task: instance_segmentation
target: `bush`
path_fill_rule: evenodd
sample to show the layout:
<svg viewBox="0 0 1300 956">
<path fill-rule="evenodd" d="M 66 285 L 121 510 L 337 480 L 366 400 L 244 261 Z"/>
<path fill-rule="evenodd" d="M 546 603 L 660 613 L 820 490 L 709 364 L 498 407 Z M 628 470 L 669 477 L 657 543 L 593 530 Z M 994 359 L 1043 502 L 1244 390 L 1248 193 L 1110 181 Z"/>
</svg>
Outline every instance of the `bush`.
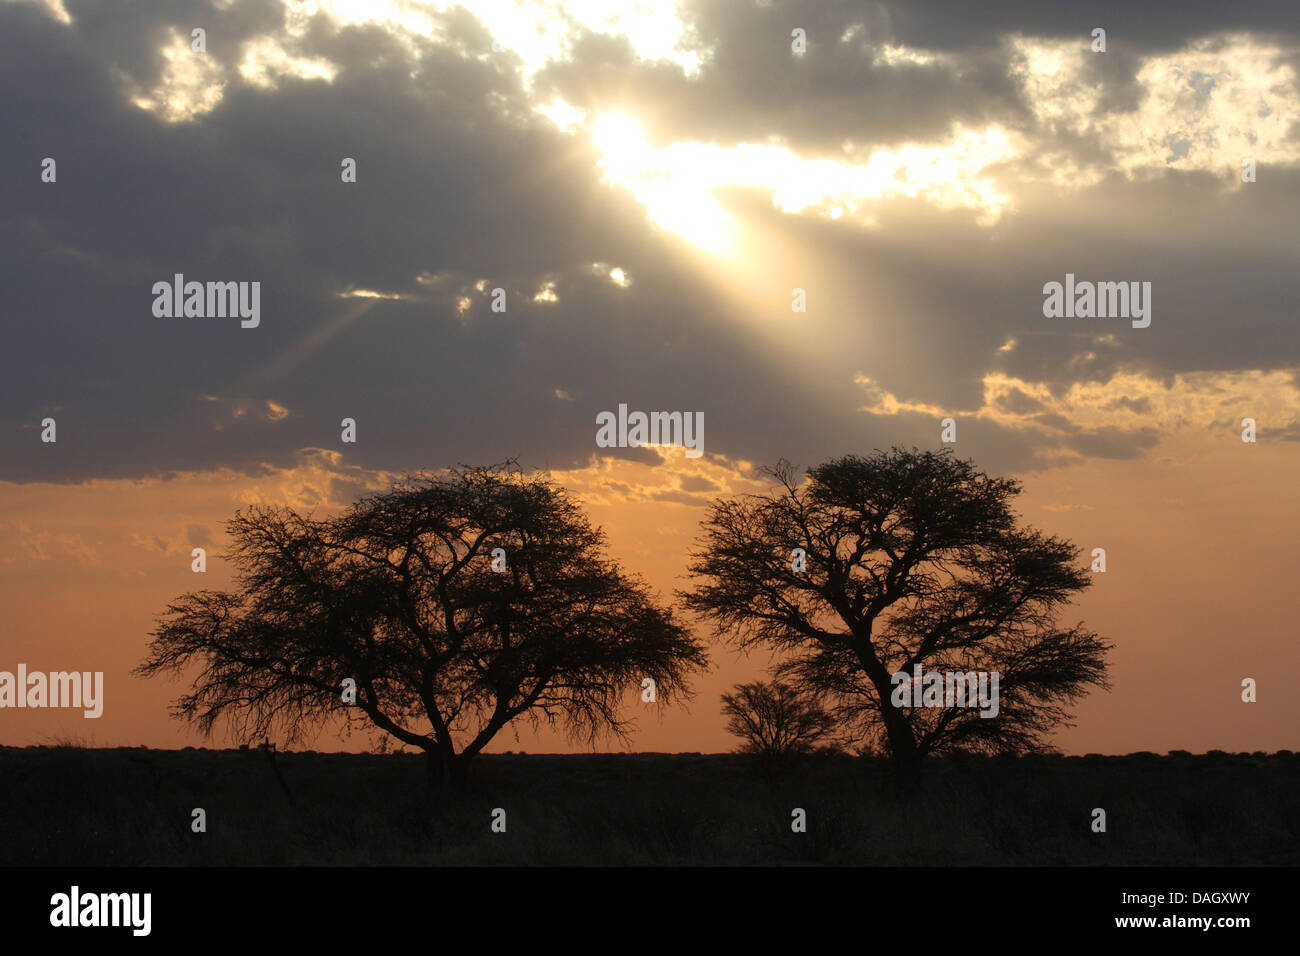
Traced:
<svg viewBox="0 0 1300 956">
<path fill-rule="evenodd" d="M 741 739 L 740 752 L 775 757 L 810 753 L 831 734 L 835 724 L 816 695 L 779 681 L 737 684 L 731 693 L 722 694 L 722 713 L 728 717 L 727 730 Z"/>
</svg>

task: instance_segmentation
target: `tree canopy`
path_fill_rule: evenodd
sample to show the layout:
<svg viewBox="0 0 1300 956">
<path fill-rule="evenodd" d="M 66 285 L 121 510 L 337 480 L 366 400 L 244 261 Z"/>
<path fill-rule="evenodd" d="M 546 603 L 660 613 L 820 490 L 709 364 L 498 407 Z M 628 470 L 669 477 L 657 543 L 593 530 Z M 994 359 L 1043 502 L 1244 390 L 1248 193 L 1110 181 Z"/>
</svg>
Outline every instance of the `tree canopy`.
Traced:
<svg viewBox="0 0 1300 956">
<path fill-rule="evenodd" d="M 360 715 L 393 739 L 428 752 L 432 774 L 463 783 L 468 762 L 506 725 L 518 719 L 558 726 L 575 737 L 626 736 L 631 724 L 619 711 L 623 696 L 650 678 L 662 702 L 689 695 L 686 674 L 708 664 L 704 649 L 645 586 L 604 555 L 604 537 L 562 489 L 505 465 L 412 476 L 385 493 L 366 497 L 336 517 L 317 519 L 283 507 L 253 507 L 227 522 L 239 589 L 233 592 L 200 591 L 182 596 L 162 614 L 140 676 L 198 668 L 192 691 L 177 699 L 174 713 L 208 733 L 224 717 L 237 735 L 252 738 L 276 732 L 294 740 L 337 716 L 350 724 Z"/>
<path fill-rule="evenodd" d="M 712 622 L 719 636 L 744 648 L 763 646 L 779 653 L 778 677 L 827 696 L 840 724 L 914 771 L 923 755 L 948 751 L 1023 752 L 1047 749 L 1046 733 L 1070 717 L 1064 707 L 1092 686 L 1105 687 L 1105 642 L 1082 626 L 1060 627 L 1055 620 L 1070 599 L 1090 584 L 1088 573 L 1072 564 L 1079 552 L 1071 543 L 1019 525 L 1010 505 L 1021 488 L 1015 480 L 987 476 L 951 453 L 896 449 L 866 457 L 846 456 L 809 469 L 803 482 L 785 461 L 767 471 L 776 480 L 772 492 L 713 503 L 689 567 L 698 585 L 682 596 L 687 606 Z M 896 673 L 912 674 L 917 664 L 928 670 L 963 674 L 996 672 L 999 677 L 996 717 L 946 699 L 936 706 L 895 704 Z"/>
</svg>

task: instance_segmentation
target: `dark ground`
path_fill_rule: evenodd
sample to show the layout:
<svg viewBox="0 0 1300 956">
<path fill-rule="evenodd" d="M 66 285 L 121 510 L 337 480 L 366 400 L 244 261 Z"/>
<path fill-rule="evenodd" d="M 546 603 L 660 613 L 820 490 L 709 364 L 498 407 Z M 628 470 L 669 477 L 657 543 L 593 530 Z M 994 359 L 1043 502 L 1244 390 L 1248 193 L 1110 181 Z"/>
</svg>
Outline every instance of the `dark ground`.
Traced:
<svg viewBox="0 0 1300 956">
<path fill-rule="evenodd" d="M 0 865 L 718 865 L 978 865 L 1295 865 L 1300 862 L 1300 755 L 1191 754 L 933 760 L 919 793 L 900 799 L 887 766 L 875 760 L 842 756 L 806 758 L 775 772 L 747 756 L 683 754 L 601 755 L 482 755 L 474 764 L 470 791 L 462 796 L 430 791 L 422 756 L 280 753 L 273 764 L 263 751 L 33 748 L 0 748 Z M 207 833 L 191 833 L 191 811 L 200 806 L 207 812 Z M 807 810 L 807 833 L 791 833 L 791 810 Z M 507 833 L 491 832 L 492 811 L 506 809 Z M 1093 833 L 1094 807 L 1106 809 L 1108 833 Z"/>
</svg>

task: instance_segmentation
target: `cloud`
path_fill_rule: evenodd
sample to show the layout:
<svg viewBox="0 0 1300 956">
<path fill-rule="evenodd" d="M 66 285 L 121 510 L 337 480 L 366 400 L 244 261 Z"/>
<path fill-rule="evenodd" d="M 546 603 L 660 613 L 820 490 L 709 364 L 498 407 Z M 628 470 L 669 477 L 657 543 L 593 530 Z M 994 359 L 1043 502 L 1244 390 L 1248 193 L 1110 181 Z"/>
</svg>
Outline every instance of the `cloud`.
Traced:
<svg viewBox="0 0 1300 956">
<path fill-rule="evenodd" d="M 1286 435 L 1283 377 L 1300 368 L 1299 284 L 1290 211 L 1300 197 L 1296 126 L 1297 28 L 1280 5 L 1192 12 L 1178 21 L 1103 3 L 1095 15 L 1110 24 L 1108 53 L 1092 54 L 1074 16 L 1013 2 L 958 16 L 931 3 L 742 5 L 704 0 L 680 6 L 527 5 L 513 23 L 509 5 L 389 4 L 308 9 L 263 0 L 231 6 L 149 4 L 111 13 L 95 5 L 0 5 L 0 103 L 9 127 L 0 160 L 18 175 L 0 217 L 0 250 L 15 358 L 0 381 L 0 479 L 71 482 L 231 469 L 251 476 L 316 453 L 371 473 L 518 457 L 529 467 L 579 467 L 593 454 L 595 413 L 618 406 L 703 411 L 708 424 L 706 453 L 743 461 L 820 460 L 835 454 L 936 441 L 936 416 L 970 415 L 962 449 L 996 471 L 1079 457 L 1143 454 L 1173 427 L 1217 428 L 1250 411 Z M 1153 282 L 1153 325 L 1043 319 L 1042 287 L 1065 276 Z M 200 281 L 261 281 L 263 320 L 256 330 L 222 319 L 155 319 L 149 288 L 179 272 Z M 599 143 L 600 117 L 621 110 L 644 136 L 644 150 Z M 695 224 L 706 207 L 732 232 L 725 255 L 709 255 Z M 1233 406 L 1206 411 L 1188 383 L 1228 390 Z M 1249 148 L 1261 166 L 1258 183 L 1240 183 L 1238 154 Z M 37 424 L 55 406 L 60 440 L 43 446 Z M 207 53 L 193 53 L 186 41 L 195 23 L 207 29 Z M 808 30 L 807 54 L 790 53 L 791 24 Z M 41 157 L 58 159 L 58 182 L 40 182 Z M 358 421 L 357 443 L 338 441 L 343 417 Z M 305 501 L 334 493 L 311 483 L 291 490 Z M 340 180 L 342 158 L 357 159 L 357 182 Z M 808 312 L 790 312 L 793 288 L 806 290 Z M 657 466 L 647 450 L 610 452 Z M 491 310 L 498 287 L 508 310 Z"/>
<path fill-rule="evenodd" d="M 947 410 L 899 399 L 864 376 L 857 381 L 870 400 L 861 411 L 879 417 L 913 416 L 936 425 L 940 418 L 952 417 L 961 424 L 974 420 L 984 435 L 990 426 L 1008 436 L 1019 436 L 1032 460 L 1020 463 L 1022 468 L 1060 464 L 1076 456 L 1103 459 L 1131 459 L 1156 446 L 1162 438 L 1183 434 L 1237 436 L 1241 418 L 1257 416 L 1281 428 L 1279 438 L 1300 422 L 1300 391 L 1290 373 L 1182 373 L 1165 382 L 1134 372 L 1118 374 L 1103 382 L 1076 383 L 1062 393 L 1046 383 L 1032 383 L 992 373 L 984 378 L 984 398 L 979 407 Z"/>
</svg>

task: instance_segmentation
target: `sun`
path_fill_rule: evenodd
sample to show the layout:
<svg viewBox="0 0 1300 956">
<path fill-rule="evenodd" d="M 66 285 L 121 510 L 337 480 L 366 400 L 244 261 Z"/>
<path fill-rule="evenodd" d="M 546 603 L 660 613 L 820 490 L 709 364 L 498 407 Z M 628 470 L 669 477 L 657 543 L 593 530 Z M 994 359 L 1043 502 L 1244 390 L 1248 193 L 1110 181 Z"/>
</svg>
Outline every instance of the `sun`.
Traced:
<svg viewBox="0 0 1300 956">
<path fill-rule="evenodd" d="M 692 175 L 690 166 L 668 160 L 665 151 L 653 149 L 638 120 L 621 111 L 600 114 L 590 126 L 592 141 L 602 154 L 600 165 L 605 171 L 604 181 L 627 189 L 645 207 L 651 220 L 661 228 L 680 236 L 702 251 L 719 258 L 730 258 L 736 255 L 738 225 L 733 217 L 713 196 L 710 183 L 703 177 Z"/>
<path fill-rule="evenodd" d="M 613 178 L 624 178 L 630 173 L 646 168 L 652 163 L 653 152 L 640 123 L 624 112 L 601 113 L 592 125 L 591 131 L 594 142 L 603 155 L 602 165 Z"/>
</svg>

